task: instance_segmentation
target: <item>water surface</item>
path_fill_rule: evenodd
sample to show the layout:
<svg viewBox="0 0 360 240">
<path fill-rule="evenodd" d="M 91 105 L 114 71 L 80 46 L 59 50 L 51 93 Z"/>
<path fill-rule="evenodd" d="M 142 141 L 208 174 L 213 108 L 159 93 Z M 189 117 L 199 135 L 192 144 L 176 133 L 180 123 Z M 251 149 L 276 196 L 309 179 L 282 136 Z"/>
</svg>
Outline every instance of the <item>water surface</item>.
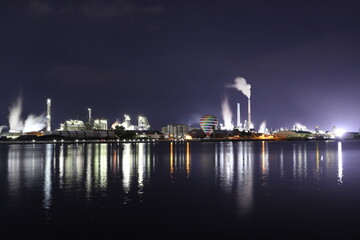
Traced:
<svg viewBox="0 0 360 240">
<path fill-rule="evenodd" d="M 51 144 L 0 145 L 0 216 L 2 232 L 20 236 L 77 236 L 112 236 L 137 238 L 152 237 L 167 239 L 193 239 L 209 237 L 255 239 L 262 237 L 275 237 L 279 239 L 322 239 L 334 237 L 356 238 L 360 208 L 360 141 L 322 141 L 318 142 L 245 142 L 177 143 Z"/>
</svg>

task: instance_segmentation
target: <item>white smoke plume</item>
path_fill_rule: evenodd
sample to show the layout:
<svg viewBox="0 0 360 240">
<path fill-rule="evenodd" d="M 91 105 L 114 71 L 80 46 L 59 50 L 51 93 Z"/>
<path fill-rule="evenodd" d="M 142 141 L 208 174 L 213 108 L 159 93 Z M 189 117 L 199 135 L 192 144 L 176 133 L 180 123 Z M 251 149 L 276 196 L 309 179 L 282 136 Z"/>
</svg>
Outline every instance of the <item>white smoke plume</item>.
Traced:
<svg viewBox="0 0 360 240">
<path fill-rule="evenodd" d="M 263 121 L 260 125 L 258 132 L 261 133 L 266 133 L 267 132 L 266 125 L 266 121 Z"/>
<path fill-rule="evenodd" d="M 307 127 L 304 125 L 298 122 L 296 122 L 293 126 L 292 130 L 297 131 L 307 131 Z"/>
<path fill-rule="evenodd" d="M 9 109 L 9 123 L 10 131 L 22 131 L 22 130 L 24 127 L 24 123 L 22 119 L 21 120 L 22 104 L 22 98 L 20 95 L 18 98 Z"/>
<path fill-rule="evenodd" d="M 10 132 L 26 132 L 39 131 L 43 129 L 46 125 L 46 119 L 44 115 L 44 114 L 38 116 L 33 114 L 30 114 L 24 122 L 21 117 L 22 109 L 22 99 L 21 95 L 9 109 L 9 122 Z"/>
<path fill-rule="evenodd" d="M 39 131 L 43 129 L 46 125 L 46 119 L 44 114 L 37 116 L 33 114 L 30 114 L 27 118 L 24 123 L 24 127 L 22 131 L 24 132 L 28 132 Z"/>
<path fill-rule="evenodd" d="M 1 125 L 0 128 L 0 133 L 1 133 L 3 129 L 7 128 L 7 126 L 5 125 Z"/>
<path fill-rule="evenodd" d="M 121 123 L 119 119 L 117 118 L 115 122 L 112 124 L 111 129 L 115 129 L 117 125 L 118 126 L 121 126 Z"/>
<path fill-rule="evenodd" d="M 233 129 L 232 118 L 232 112 L 229 105 L 228 97 L 225 94 L 225 97 L 222 103 L 222 115 L 224 123 L 224 129 L 229 130 Z"/>
<path fill-rule="evenodd" d="M 237 90 L 242 92 L 249 100 L 251 96 L 251 85 L 247 83 L 245 79 L 242 77 L 238 77 L 234 79 L 234 84 L 228 84 L 227 87 L 229 88 L 233 88 L 237 89 Z"/>
</svg>

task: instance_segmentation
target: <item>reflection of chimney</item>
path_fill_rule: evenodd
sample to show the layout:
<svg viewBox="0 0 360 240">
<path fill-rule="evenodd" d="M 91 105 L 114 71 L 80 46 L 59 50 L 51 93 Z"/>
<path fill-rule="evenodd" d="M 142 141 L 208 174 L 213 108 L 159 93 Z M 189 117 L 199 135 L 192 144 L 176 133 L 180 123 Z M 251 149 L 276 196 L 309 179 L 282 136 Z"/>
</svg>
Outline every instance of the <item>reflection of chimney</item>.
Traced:
<svg viewBox="0 0 360 240">
<path fill-rule="evenodd" d="M 239 129 L 241 124 L 240 117 L 240 103 L 237 103 L 237 126 Z"/>
<path fill-rule="evenodd" d="M 46 118 L 47 122 L 46 127 L 46 131 L 51 131 L 51 100 L 49 97 L 47 100 L 47 113 Z"/>
<path fill-rule="evenodd" d="M 250 98 L 248 98 L 248 122 L 249 128 L 250 130 L 251 122 L 251 109 Z"/>
</svg>

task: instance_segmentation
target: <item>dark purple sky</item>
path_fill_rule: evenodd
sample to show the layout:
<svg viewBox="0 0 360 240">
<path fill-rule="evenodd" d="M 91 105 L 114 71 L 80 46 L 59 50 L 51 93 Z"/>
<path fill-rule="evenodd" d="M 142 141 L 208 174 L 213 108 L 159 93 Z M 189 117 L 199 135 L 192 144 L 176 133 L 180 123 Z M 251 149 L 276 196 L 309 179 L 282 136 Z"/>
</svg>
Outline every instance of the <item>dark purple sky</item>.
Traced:
<svg viewBox="0 0 360 240">
<path fill-rule="evenodd" d="M 356 1 L 315 1 L 258 1 L 254 0 L 242 1 L 139 1 L 124 0 L 104 1 L 55 1 L 35 0 L 21 1 L 1 0 L 0 5 L 0 66 L 1 92 L 0 125 L 7 125 L 8 108 L 21 92 L 24 100 L 23 116 L 33 113 L 39 114 L 46 111 L 46 98 L 51 97 L 53 102 L 53 126 L 58 128 L 60 123 L 71 118 L 86 119 L 88 106 L 92 108 L 94 117 L 105 117 L 111 123 L 129 113 L 134 123 L 138 114 L 145 114 L 153 128 L 158 129 L 168 123 L 188 123 L 198 127 L 198 121 L 202 114 L 215 114 L 222 123 L 221 110 L 221 101 L 227 93 L 235 117 L 236 103 L 241 102 L 243 118 L 246 114 L 246 97 L 237 90 L 225 88 L 226 84 L 232 83 L 236 77 L 243 76 L 252 86 L 252 117 L 256 128 L 265 119 L 269 128 L 290 127 L 297 121 L 312 129 L 316 126 L 327 131 L 334 125 L 357 132 L 360 127 L 360 3 Z"/>
</svg>

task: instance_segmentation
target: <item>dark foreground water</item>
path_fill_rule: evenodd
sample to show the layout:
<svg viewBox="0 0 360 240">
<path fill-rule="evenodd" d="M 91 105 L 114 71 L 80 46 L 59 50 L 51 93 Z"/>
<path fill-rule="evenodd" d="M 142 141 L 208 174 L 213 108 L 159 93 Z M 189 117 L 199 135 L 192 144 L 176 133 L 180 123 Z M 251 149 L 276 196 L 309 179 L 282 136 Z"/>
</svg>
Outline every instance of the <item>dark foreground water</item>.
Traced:
<svg viewBox="0 0 360 240">
<path fill-rule="evenodd" d="M 153 237 L 164 239 L 204 239 L 212 236 L 221 239 L 257 239 L 261 238 L 292 239 L 324 239 L 336 237 L 343 239 L 358 239 L 360 231 L 360 141 L 322 142 L 238 142 L 192 143 L 82 144 L 63 145 L 57 144 L 0 145 L 0 239 L 9 239 L 31 237 L 42 237 L 48 239 L 55 237 L 71 238 L 108 237 L 113 236 L 117 239 L 141 239 Z"/>
</svg>

